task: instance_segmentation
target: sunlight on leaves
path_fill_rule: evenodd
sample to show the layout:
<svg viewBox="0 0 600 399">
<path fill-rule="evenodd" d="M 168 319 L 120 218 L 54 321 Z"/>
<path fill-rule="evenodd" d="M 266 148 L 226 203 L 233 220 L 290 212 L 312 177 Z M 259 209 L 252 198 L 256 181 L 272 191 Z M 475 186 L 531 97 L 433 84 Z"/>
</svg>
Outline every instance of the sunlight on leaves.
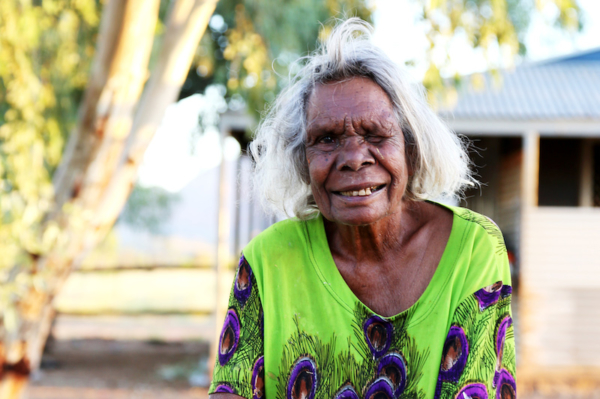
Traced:
<svg viewBox="0 0 600 399">
<path fill-rule="evenodd" d="M 532 13 L 537 11 L 546 16 L 549 22 L 568 32 L 574 32 L 581 29 L 581 10 L 576 0 L 428 0 L 423 7 L 423 19 L 428 25 L 427 37 L 430 44 L 428 55 L 429 68 L 423 82 L 428 91 L 431 102 L 436 105 L 456 97 L 447 93 L 461 83 L 461 79 L 447 79 L 451 72 L 450 48 L 456 40 L 464 40 L 469 47 L 482 52 L 495 80 L 499 77 L 498 70 L 512 67 L 517 56 L 526 52 L 525 37 Z"/>
<path fill-rule="evenodd" d="M 78 104 L 87 79 L 99 20 L 98 3 L 94 0 L 47 0 L 32 2 L 13 0 L 2 0 L 0 6 L 0 104 L 0 254 L 0 317 L 9 333 L 19 326 L 16 307 L 27 292 L 42 292 L 44 273 L 30 273 L 31 261 L 46 251 L 59 239 L 60 230 L 56 224 L 43 225 L 45 215 L 51 210 L 53 198 L 51 176 L 60 161 L 65 141 L 75 124 Z M 20 304 L 20 311 L 27 310 Z"/>
</svg>

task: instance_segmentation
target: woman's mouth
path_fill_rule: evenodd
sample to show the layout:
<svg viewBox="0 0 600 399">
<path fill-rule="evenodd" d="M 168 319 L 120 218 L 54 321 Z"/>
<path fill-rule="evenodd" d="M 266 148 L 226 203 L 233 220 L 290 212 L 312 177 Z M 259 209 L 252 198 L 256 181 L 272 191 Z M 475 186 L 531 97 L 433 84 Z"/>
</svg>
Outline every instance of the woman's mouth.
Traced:
<svg viewBox="0 0 600 399">
<path fill-rule="evenodd" d="M 385 186 L 385 184 L 381 184 L 383 185 L 366 187 L 359 190 L 345 191 L 334 192 L 337 194 L 348 197 L 357 197 L 368 196 L 375 192 L 380 190 L 381 189 Z"/>
</svg>

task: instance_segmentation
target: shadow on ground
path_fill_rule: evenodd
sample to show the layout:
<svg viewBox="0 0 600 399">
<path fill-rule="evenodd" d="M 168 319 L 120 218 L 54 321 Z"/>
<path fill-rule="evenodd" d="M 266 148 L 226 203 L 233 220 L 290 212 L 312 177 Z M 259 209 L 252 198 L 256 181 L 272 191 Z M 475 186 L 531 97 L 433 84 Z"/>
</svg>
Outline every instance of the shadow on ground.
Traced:
<svg viewBox="0 0 600 399">
<path fill-rule="evenodd" d="M 28 399 L 45 399 L 146 398 L 150 399 L 183 398 L 208 398 L 206 385 L 210 382 L 206 374 L 206 362 L 209 344 L 201 342 L 166 343 L 159 341 L 119 341 L 86 339 L 84 340 L 58 341 L 51 342 L 44 355 L 41 369 L 32 379 L 28 394 Z"/>
</svg>

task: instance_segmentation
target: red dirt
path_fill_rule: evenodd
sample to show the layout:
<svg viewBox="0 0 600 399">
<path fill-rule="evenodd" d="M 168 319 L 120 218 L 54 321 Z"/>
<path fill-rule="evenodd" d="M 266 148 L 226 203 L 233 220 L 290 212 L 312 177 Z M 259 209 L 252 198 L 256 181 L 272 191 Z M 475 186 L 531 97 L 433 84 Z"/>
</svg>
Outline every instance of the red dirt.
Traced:
<svg viewBox="0 0 600 399">
<path fill-rule="evenodd" d="M 191 387 L 186 377 L 198 368 L 199 361 L 206 358 L 208 351 L 208 344 L 195 342 L 177 343 L 156 343 L 129 341 L 82 340 L 78 341 L 54 342 L 44 356 L 42 370 L 33 377 L 28 392 L 28 399 L 100 399 L 142 398 L 146 399 L 187 398 L 207 398 L 207 388 Z"/>
</svg>

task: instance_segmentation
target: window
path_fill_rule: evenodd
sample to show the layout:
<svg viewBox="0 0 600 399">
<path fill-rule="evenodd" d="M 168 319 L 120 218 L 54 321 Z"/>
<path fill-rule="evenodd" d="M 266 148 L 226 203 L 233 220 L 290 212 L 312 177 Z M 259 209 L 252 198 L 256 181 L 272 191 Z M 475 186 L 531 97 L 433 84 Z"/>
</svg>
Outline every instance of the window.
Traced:
<svg viewBox="0 0 600 399">
<path fill-rule="evenodd" d="M 539 193 L 538 202 L 540 206 L 570 206 L 577 207 L 579 204 L 579 196 L 581 163 L 580 156 L 582 139 L 567 139 L 541 138 L 540 143 L 539 186 Z"/>
</svg>

